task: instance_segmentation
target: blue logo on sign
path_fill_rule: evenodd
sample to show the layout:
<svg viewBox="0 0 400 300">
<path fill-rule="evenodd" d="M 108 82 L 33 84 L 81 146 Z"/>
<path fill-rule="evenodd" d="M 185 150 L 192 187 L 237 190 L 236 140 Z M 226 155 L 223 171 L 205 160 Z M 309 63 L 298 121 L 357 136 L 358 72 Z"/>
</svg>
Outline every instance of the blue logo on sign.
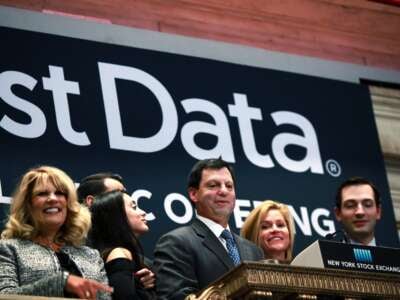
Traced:
<svg viewBox="0 0 400 300">
<path fill-rule="evenodd" d="M 355 258 L 357 262 L 370 263 L 374 262 L 373 261 L 372 257 L 371 252 L 370 250 L 354 248 L 353 250 Z"/>
</svg>

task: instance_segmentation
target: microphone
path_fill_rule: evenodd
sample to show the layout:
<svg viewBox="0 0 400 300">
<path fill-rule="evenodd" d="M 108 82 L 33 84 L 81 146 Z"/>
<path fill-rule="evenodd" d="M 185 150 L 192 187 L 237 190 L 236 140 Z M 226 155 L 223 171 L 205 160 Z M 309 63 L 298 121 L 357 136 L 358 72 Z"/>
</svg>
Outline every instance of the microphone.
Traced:
<svg viewBox="0 0 400 300">
<path fill-rule="evenodd" d="M 347 244 L 349 243 L 349 240 L 345 231 L 339 229 L 339 230 L 336 231 L 332 233 L 329 233 L 324 237 L 328 240 L 334 240 L 338 235 L 339 237 L 341 236 L 344 242 Z"/>
</svg>

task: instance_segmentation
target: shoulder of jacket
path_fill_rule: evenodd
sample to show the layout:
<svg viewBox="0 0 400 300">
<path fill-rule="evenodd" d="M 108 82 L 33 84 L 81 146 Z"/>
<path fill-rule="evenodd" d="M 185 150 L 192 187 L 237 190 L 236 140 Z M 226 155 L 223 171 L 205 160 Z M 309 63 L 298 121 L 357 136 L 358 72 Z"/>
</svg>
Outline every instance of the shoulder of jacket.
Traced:
<svg viewBox="0 0 400 300">
<path fill-rule="evenodd" d="M 176 228 L 164 234 L 163 236 L 178 236 L 183 235 L 189 232 L 192 232 L 193 230 L 192 226 L 188 225 L 190 226 L 184 226 Z"/>
<path fill-rule="evenodd" d="M 171 243 L 180 243 L 194 236 L 195 234 L 194 229 L 190 226 L 184 226 L 182 227 L 176 228 L 162 235 L 159 239 L 157 243 L 157 245 L 158 245 L 166 243 L 170 244 Z"/>
<path fill-rule="evenodd" d="M 256 244 L 251 241 L 248 240 L 239 235 L 235 234 L 237 240 L 242 243 L 248 245 L 250 247 L 255 248 L 259 248 Z"/>
<path fill-rule="evenodd" d="M 9 238 L 11 239 L 1 239 L 0 241 L 0 245 L 7 246 L 12 246 L 16 247 L 25 246 L 25 247 L 31 245 L 36 245 L 32 241 L 23 239 L 13 238 Z"/>
</svg>

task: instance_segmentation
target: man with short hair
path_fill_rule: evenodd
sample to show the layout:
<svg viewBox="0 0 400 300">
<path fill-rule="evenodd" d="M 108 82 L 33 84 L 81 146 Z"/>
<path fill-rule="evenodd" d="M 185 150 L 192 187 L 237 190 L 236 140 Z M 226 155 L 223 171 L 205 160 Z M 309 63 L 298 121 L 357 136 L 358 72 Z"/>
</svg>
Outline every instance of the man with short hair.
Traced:
<svg viewBox="0 0 400 300">
<path fill-rule="evenodd" d="M 197 215 L 191 225 L 176 229 L 166 234 L 159 239 L 154 254 L 154 266 L 157 274 L 156 281 L 157 295 L 159 299 L 184 299 L 187 295 L 197 292 L 237 265 L 242 261 L 247 260 L 253 261 L 263 259 L 262 250 L 252 243 L 231 232 L 228 223 L 230 217 L 234 209 L 236 197 L 235 192 L 235 181 L 233 171 L 230 165 L 219 159 L 207 159 L 197 162 L 193 167 L 188 179 L 188 194 L 196 209 Z"/>
<path fill-rule="evenodd" d="M 123 178 L 118 174 L 113 173 L 109 172 L 103 172 L 90 175 L 82 179 L 82 180 L 77 190 L 78 198 L 79 202 L 84 205 L 90 208 L 95 200 L 96 196 L 109 192 L 114 191 L 120 191 L 124 193 L 127 193 L 126 189 L 123 183 Z M 155 278 L 155 274 L 148 268 L 143 268 L 137 272 L 136 272 L 135 276 L 139 277 L 141 282 L 146 289 L 154 289 Z M 144 257 L 144 261 L 146 266 L 151 266 L 152 262 L 146 257 Z M 90 246 L 90 238 L 86 241 Z"/>
<path fill-rule="evenodd" d="M 124 186 L 122 177 L 118 174 L 116 174 L 109 172 L 104 172 L 100 173 L 93 174 L 83 178 L 77 190 L 79 202 L 89 207 L 93 204 L 95 197 L 101 194 L 111 191 L 116 191 L 127 192 Z"/>
<path fill-rule="evenodd" d="M 336 198 L 336 204 L 335 211 L 336 219 L 341 222 L 347 236 L 352 244 L 358 244 L 372 246 L 376 246 L 375 231 L 376 222 L 381 218 L 381 205 L 379 192 L 373 183 L 364 178 L 358 177 L 354 177 L 347 180 L 341 184 L 337 191 Z"/>
</svg>

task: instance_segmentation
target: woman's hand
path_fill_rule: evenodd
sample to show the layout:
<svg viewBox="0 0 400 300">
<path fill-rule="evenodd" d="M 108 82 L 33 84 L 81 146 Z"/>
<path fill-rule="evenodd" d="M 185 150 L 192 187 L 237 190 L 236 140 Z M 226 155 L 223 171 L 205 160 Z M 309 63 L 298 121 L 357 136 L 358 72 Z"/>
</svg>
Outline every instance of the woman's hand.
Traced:
<svg viewBox="0 0 400 300">
<path fill-rule="evenodd" d="M 146 268 L 144 268 L 135 273 L 135 276 L 139 278 L 140 282 L 141 282 L 145 289 L 150 289 L 155 287 L 155 274 L 150 270 Z"/>
<path fill-rule="evenodd" d="M 96 299 L 97 291 L 102 291 L 112 293 L 113 291 L 112 287 L 106 285 L 94 280 L 88 279 L 73 275 L 69 275 L 65 287 L 66 291 L 75 295 L 82 299 Z"/>
</svg>

